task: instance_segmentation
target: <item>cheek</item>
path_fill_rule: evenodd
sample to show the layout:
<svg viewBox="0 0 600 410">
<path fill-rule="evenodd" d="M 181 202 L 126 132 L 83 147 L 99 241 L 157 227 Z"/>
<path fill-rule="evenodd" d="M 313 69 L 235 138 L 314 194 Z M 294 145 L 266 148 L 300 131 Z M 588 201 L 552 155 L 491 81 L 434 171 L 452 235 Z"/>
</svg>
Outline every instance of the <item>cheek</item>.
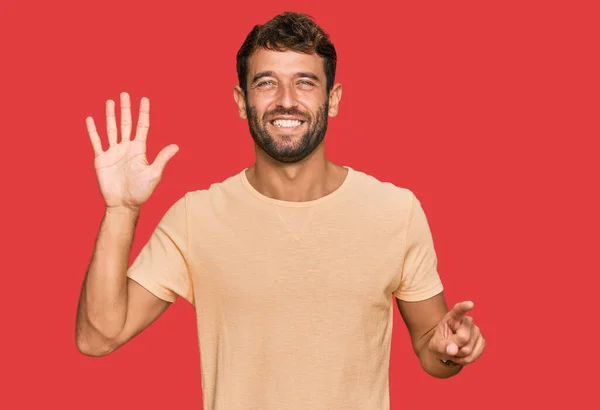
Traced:
<svg viewBox="0 0 600 410">
<path fill-rule="evenodd" d="M 298 93 L 297 100 L 300 105 L 307 108 L 310 108 L 311 111 L 313 111 L 324 103 L 324 98 L 320 93 L 312 92 L 308 92 L 304 93 Z"/>
<path fill-rule="evenodd" d="M 253 119 L 257 121 L 261 120 L 264 112 L 261 107 L 256 105 L 254 102 L 250 101 L 246 102 L 246 107 L 247 115 L 249 119 Z"/>
<path fill-rule="evenodd" d="M 254 90 L 249 96 L 249 100 L 252 105 L 256 107 L 267 107 L 274 104 L 277 100 L 275 92 L 269 91 L 258 91 Z"/>
<path fill-rule="evenodd" d="M 315 94 L 307 95 L 303 99 L 299 99 L 299 102 L 306 111 L 310 112 L 312 117 L 315 118 L 318 116 L 320 110 L 324 109 L 328 105 L 328 101 L 323 95 L 314 93 Z"/>
<path fill-rule="evenodd" d="M 269 107 L 263 105 L 259 103 L 255 103 L 252 107 L 253 109 L 253 113 L 255 117 L 258 121 L 264 121 L 265 114 L 269 111 Z"/>
</svg>

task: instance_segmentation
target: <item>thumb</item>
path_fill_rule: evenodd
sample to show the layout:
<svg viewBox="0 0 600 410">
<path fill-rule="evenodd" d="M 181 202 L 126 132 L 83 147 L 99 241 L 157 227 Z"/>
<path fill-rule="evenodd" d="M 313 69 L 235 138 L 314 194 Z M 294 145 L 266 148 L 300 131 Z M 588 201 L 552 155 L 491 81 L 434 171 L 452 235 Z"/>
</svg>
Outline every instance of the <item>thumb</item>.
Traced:
<svg viewBox="0 0 600 410">
<path fill-rule="evenodd" d="M 151 166 L 158 175 L 162 175 L 163 172 L 166 165 L 173 156 L 178 152 L 179 148 L 176 144 L 171 144 L 161 150 L 158 154 L 155 160 Z"/>
<path fill-rule="evenodd" d="M 445 343 L 445 348 L 444 350 L 445 354 L 450 355 L 448 356 L 453 356 L 457 354 L 459 349 L 457 345 L 457 344 L 450 340 L 446 340 Z"/>
<path fill-rule="evenodd" d="M 438 354 L 444 356 L 453 356 L 457 354 L 459 349 L 458 345 L 451 339 L 438 336 L 434 336 L 430 342 L 430 348 Z"/>
</svg>

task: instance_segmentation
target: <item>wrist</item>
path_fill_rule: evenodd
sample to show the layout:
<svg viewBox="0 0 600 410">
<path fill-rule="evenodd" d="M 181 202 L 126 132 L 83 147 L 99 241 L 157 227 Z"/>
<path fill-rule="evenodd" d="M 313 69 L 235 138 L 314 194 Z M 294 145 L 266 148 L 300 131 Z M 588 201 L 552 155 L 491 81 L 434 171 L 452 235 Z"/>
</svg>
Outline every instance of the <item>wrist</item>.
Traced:
<svg viewBox="0 0 600 410">
<path fill-rule="evenodd" d="M 108 214 L 117 215 L 132 216 L 136 216 L 138 215 L 140 211 L 140 207 L 133 207 L 122 205 L 118 205 L 120 206 L 106 206 L 105 212 Z"/>
</svg>

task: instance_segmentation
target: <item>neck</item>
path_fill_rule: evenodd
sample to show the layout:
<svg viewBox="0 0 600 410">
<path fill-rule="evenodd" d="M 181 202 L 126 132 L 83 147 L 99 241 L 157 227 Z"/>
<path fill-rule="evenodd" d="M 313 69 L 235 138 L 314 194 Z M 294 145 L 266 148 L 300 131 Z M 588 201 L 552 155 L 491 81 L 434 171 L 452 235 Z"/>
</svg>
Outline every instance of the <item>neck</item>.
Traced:
<svg viewBox="0 0 600 410">
<path fill-rule="evenodd" d="M 278 200 L 294 202 L 304 202 L 318 199 L 335 191 L 343 182 L 347 174 L 347 169 L 328 161 L 325 157 L 323 143 L 307 157 L 301 161 L 289 164 L 279 162 L 274 160 L 260 149 L 256 149 L 256 163 L 245 172 L 249 182 L 257 191 L 266 196 Z"/>
</svg>

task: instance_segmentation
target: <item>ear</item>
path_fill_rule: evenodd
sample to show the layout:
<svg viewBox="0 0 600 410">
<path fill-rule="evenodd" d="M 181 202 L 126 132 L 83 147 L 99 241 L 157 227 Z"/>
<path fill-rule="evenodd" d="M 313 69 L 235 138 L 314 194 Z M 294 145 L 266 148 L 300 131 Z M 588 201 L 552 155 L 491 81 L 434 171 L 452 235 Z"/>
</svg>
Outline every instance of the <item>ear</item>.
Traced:
<svg viewBox="0 0 600 410">
<path fill-rule="evenodd" d="M 331 117 L 335 117 L 338 113 L 339 109 L 339 105 L 342 95 L 342 88 L 341 84 L 337 83 L 332 88 L 329 94 L 329 108 L 328 115 Z"/>
<path fill-rule="evenodd" d="M 247 119 L 246 103 L 245 98 L 245 94 L 243 90 L 237 84 L 234 88 L 234 99 L 238 107 L 238 112 L 239 116 L 243 119 Z"/>
</svg>

